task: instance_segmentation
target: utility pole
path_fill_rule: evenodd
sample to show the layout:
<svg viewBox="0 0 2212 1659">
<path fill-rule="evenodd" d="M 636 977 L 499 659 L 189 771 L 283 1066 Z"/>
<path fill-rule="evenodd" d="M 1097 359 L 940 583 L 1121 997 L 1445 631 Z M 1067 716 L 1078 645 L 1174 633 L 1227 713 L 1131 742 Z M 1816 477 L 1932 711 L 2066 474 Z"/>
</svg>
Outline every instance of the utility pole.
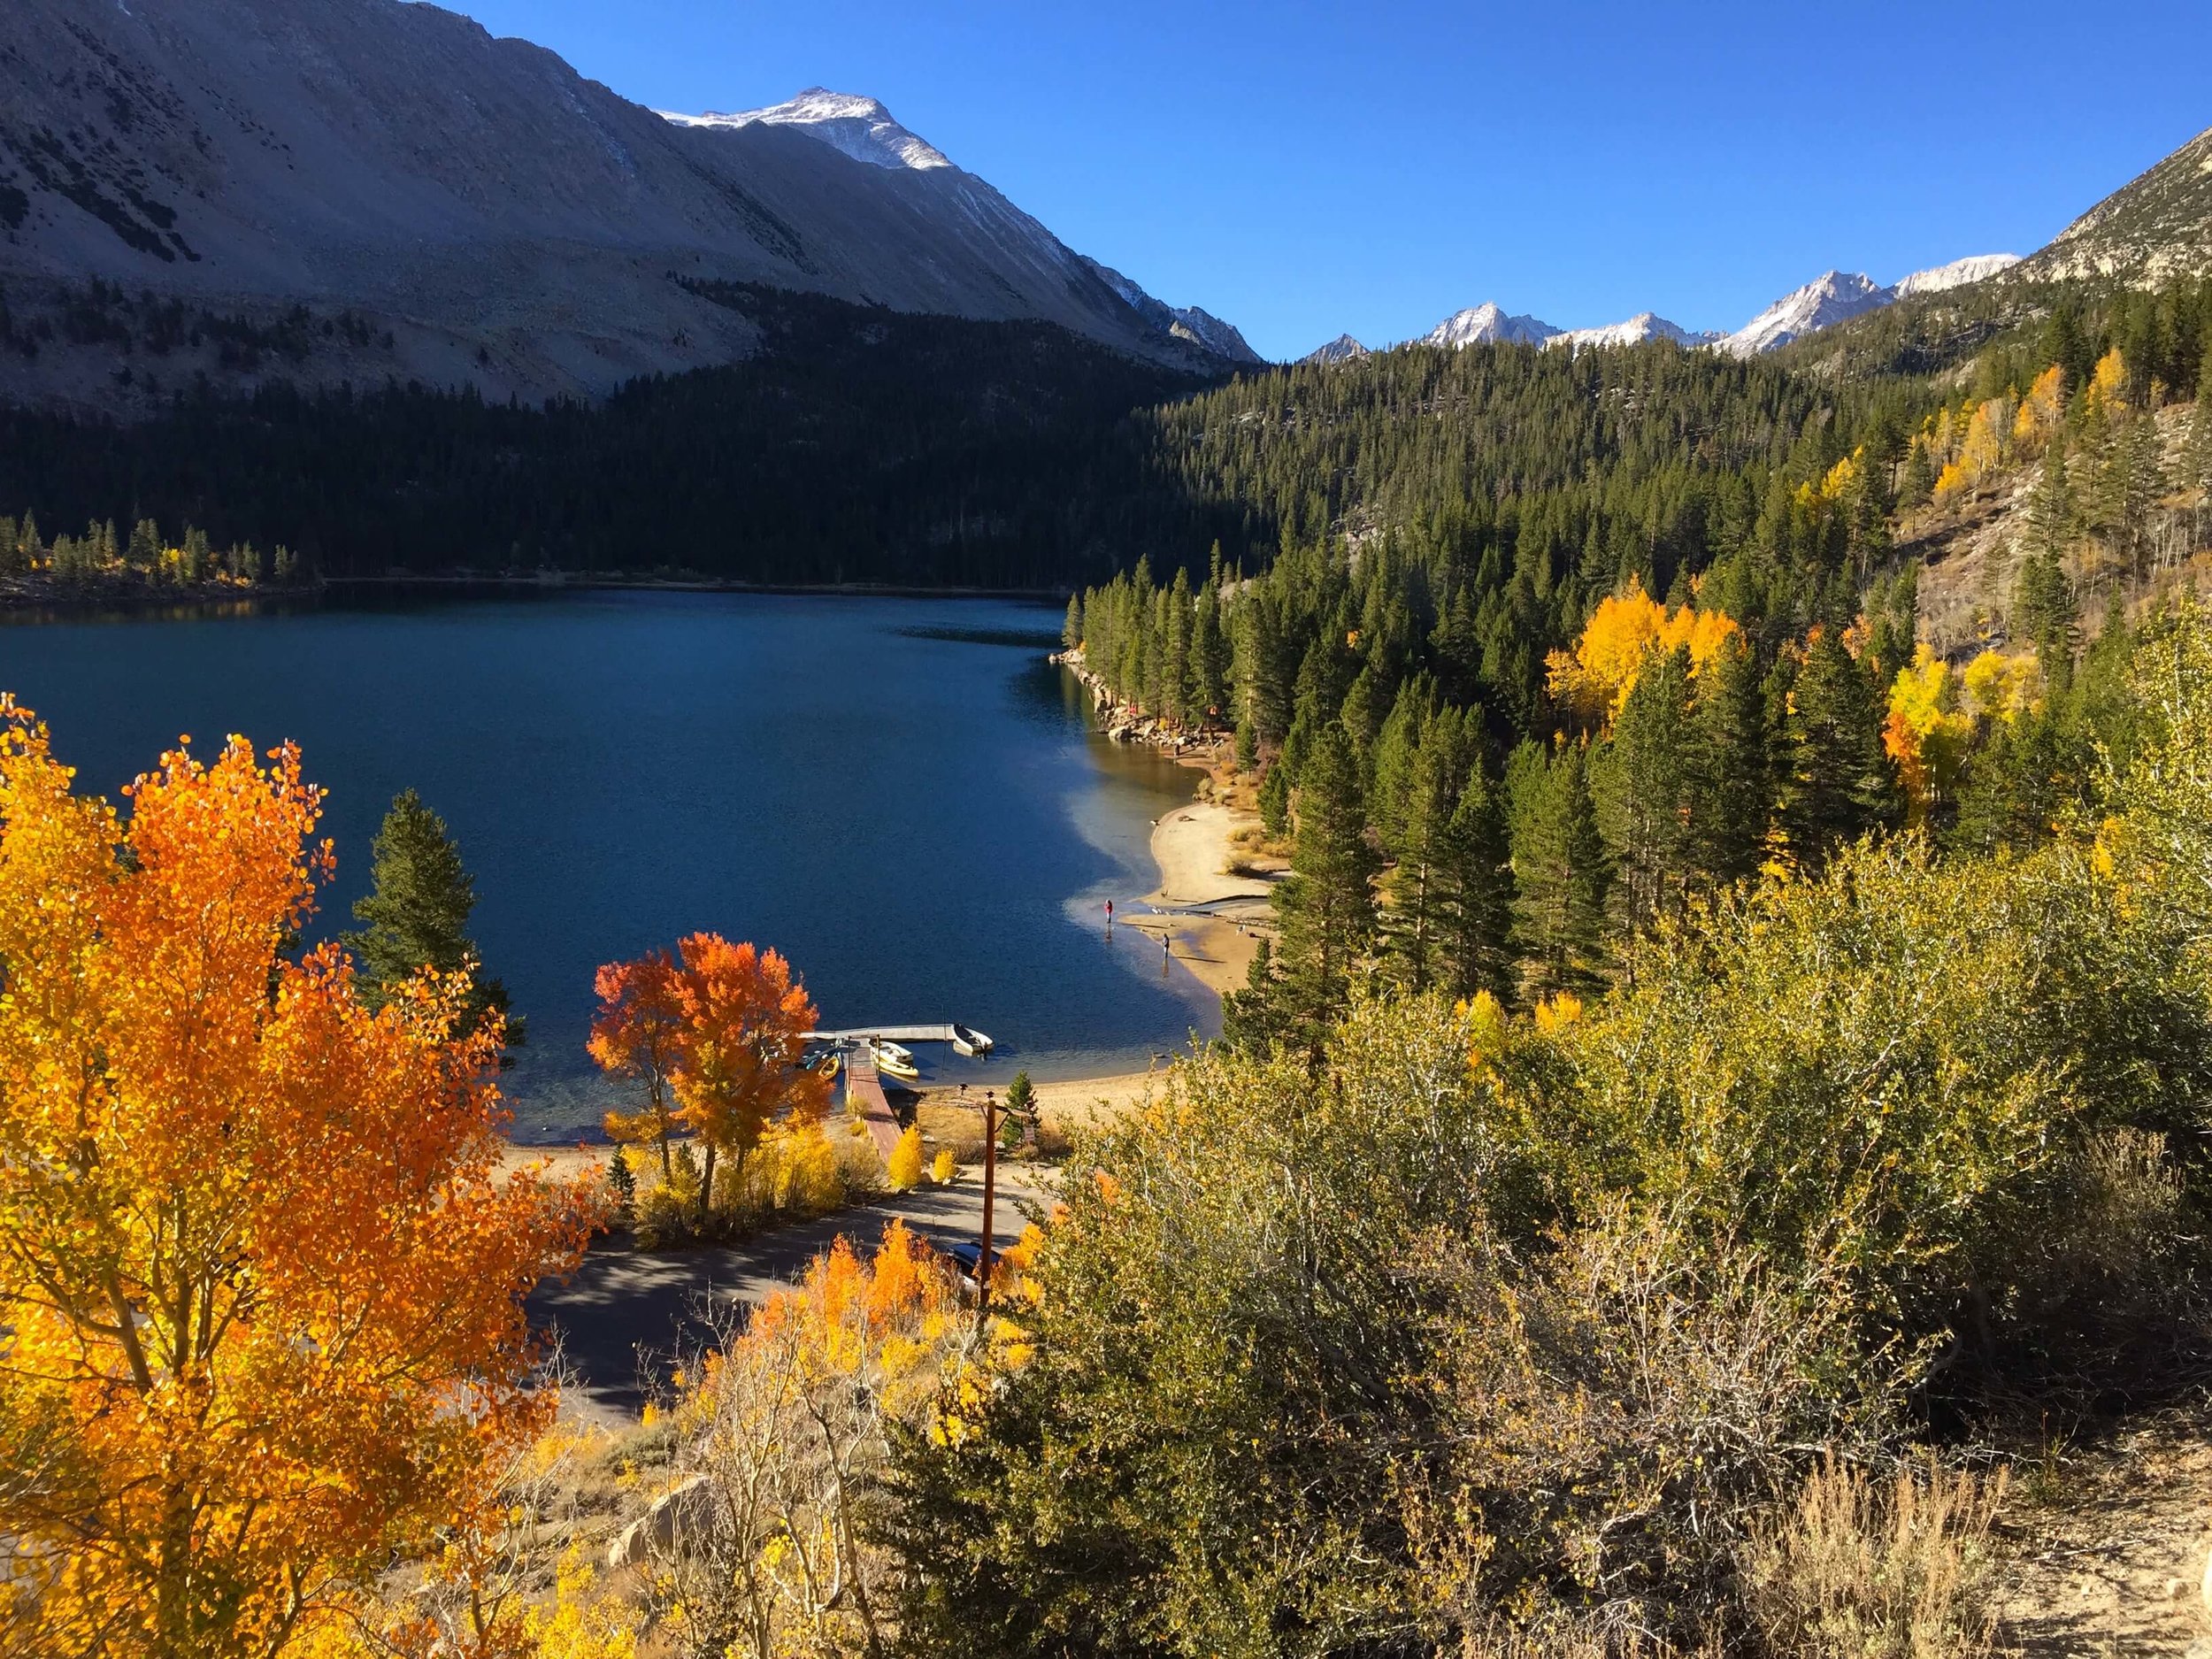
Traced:
<svg viewBox="0 0 2212 1659">
<path fill-rule="evenodd" d="M 987 1305 L 993 1255 L 993 1222 L 996 1141 L 995 1091 L 986 1091 L 984 1107 L 986 1148 L 980 1244 L 977 1274 L 979 1312 Z"/>
</svg>

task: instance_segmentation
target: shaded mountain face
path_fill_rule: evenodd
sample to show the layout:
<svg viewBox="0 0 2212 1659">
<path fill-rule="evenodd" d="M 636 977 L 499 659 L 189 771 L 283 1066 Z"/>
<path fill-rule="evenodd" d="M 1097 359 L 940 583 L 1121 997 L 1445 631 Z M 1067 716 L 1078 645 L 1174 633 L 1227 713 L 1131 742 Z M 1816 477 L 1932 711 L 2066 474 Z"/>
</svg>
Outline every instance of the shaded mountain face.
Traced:
<svg viewBox="0 0 2212 1659">
<path fill-rule="evenodd" d="M 2212 271 L 2212 130 L 2206 131 L 2081 215 L 2047 246 L 2021 265 L 2016 274 L 2028 281 L 2110 278 L 2134 287 L 2154 287 L 2170 279 Z"/>
<path fill-rule="evenodd" d="M 362 319 L 352 334 L 322 333 L 291 378 L 476 381 L 494 395 L 601 394 L 635 374 L 730 360 L 755 343 L 745 319 L 685 292 L 671 276 L 768 284 L 908 311 L 1048 321 L 1150 360 L 1197 369 L 1219 367 L 1217 344 L 1151 319 L 1029 215 L 893 121 L 879 104 L 815 91 L 772 111 L 672 121 L 582 78 L 555 55 L 430 5 L 391 0 L 210 0 L 127 10 L 114 0 L 11 0 L 0 51 L 0 279 L 19 317 L 46 286 L 95 278 L 208 313 L 266 317 L 294 304 Z M 69 397 L 101 388 L 71 382 L 111 368 L 114 351 L 76 363 L 65 338 L 31 361 L 0 353 L 0 390 Z M 208 366 L 183 352 L 172 373 Z"/>
</svg>

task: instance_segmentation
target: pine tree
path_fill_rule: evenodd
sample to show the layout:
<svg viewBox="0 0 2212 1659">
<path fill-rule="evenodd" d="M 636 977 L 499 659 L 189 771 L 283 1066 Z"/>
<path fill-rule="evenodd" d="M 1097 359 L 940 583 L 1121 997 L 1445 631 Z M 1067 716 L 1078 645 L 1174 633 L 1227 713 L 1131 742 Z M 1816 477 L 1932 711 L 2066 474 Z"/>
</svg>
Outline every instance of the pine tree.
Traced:
<svg viewBox="0 0 2212 1659">
<path fill-rule="evenodd" d="M 426 967 L 446 973 L 480 966 L 480 958 L 465 929 L 475 903 L 472 883 L 443 821 L 410 788 L 396 797 L 373 843 L 373 889 L 352 907 L 364 929 L 343 936 L 357 966 L 359 1001 L 372 1009 L 381 1008 L 404 982 Z M 507 1017 L 510 1000 L 502 981 L 478 974 L 469 1004 L 471 1029 L 488 1013 Z M 509 1018 L 506 1041 L 512 1047 L 523 1041 L 522 1020 Z"/>
<path fill-rule="evenodd" d="M 1513 880 L 1499 785 L 1486 776 L 1478 762 L 1471 770 L 1435 853 L 1434 895 L 1437 984 L 1456 998 L 1486 990 L 1503 1002 L 1512 998 Z"/>
<path fill-rule="evenodd" d="M 1461 711 L 1447 709 L 1428 720 L 1402 692 L 1379 747 L 1374 800 L 1379 839 L 1396 861 L 1385 883 L 1388 903 L 1381 917 L 1384 949 L 1394 978 L 1416 990 L 1426 990 L 1438 978 L 1438 906 L 1441 880 L 1438 866 L 1446 851 L 1447 832 L 1469 771 L 1469 745 Z"/>
<path fill-rule="evenodd" d="M 1869 677 L 1832 634 L 1822 632 L 1811 643 L 1791 692 L 1792 704 L 1786 725 L 1789 749 L 1783 818 L 1792 854 L 1801 867 L 1816 870 L 1836 847 L 1893 822 L 1897 811 L 1896 787 L 1881 740 L 1881 716 Z"/>
<path fill-rule="evenodd" d="M 1532 796 L 1512 842 L 1517 944 L 1527 962 L 1531 998 L 1561 990 L 1590 990 L 1601 981 L 1607 899 L 1611 876 L 1587 777 L 1586 757 L 1579 746 L 1567 742 L 1550 757 L 1540 779 L 1532 779 Z"/>
<path fill-rule="evenodd" d="M 1064 649 L 1073 650 L 1084 643 L 1083 620 L 1083 601 L 1080 593 L 1070 596 L 1062 630 L 1062 641 Z"/>
<path fill-rule="evenodd" d="M 1275 890 L 1278 936 L 1273 959 L 1284 1039 L 1318 1063 L 1329 1027 L 1348 1005 L 1352 972 L 1371 948 L 1376 922 L 1373 883 L 1380 863 L 1369 843 L 1359 773 L 1349 738 L 1333 721 L 1321 730 L 1302 777 L 1294 803 L 1297 824 L 1290 873 Z"/>
<path fill-rule="evenodd" d="M 1692 725 L 1688 652 L 1680 648 L 1647 660 L 1624 703 L 1611 735 L 1592 768 L 1600 818 L 1617 878 L 1615 889 L 1626 926 L 1639 931 L 1680 900 L 1694 867 Z"/>
<path fill-rule="evenodd" d="M 1774 794 L 1766 696 L 1755 656 L 1747 648 L 1723 652 L 1704 672 L 1693 721 L 1689 815 L 1698 868 L 1706 882 L 1724 887 L 1747 879 L 1756 872 L 1766 846 Z"/>
</svg>

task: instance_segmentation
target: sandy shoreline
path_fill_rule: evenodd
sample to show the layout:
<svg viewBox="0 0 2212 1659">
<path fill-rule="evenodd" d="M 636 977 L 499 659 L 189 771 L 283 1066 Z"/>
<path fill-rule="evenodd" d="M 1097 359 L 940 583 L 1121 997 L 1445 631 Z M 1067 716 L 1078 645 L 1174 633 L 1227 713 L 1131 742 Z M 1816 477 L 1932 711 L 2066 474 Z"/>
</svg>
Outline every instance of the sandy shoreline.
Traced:
<svg viewBox="0 0 2212 1659">
<path fill-rule="evenodd" d="M 1217 996 L 1243 987 L 1259 941 L 1253 927 L 1269 918 L 1271 884 L 1264 879 L 1232 872 L 1233 834 L 1257 820 L 1251 815 L 1215 802 L 1195 801 L 1163 816 L 1155 825 L 1150 849 L 1160 872 L 1159 886 L 1116 919 L 1153 936 L 1167 933 L 1174 958 Z"/>
</svg>

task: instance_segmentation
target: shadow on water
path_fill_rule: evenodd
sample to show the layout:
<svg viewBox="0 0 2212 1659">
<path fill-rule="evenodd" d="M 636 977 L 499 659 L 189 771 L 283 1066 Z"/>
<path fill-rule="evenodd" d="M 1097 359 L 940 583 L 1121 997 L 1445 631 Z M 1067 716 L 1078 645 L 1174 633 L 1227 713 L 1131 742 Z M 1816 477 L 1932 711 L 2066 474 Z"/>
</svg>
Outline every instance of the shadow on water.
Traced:
<svg viewBox="0 0 2212 1659">
<path fill-rule="evenodd" d="M 1137 1069 L 1218 1020 L 1211 995 L 1104 936 L 1102 901 L 1133 902 L 1157 884 L 1148 847 L 1153 820 L 1191 796 L 1193 775 L 1153 751 L 1108 744 L 1093 733 L 1080 686 L 1044 660 L 1048 607 L 1018 602 L 594 591 L 458 597 L 451 591 L 330 595 L 306 607 L 164 618 L 67 617 L 0 632 L 0 685 L 47 719 L 84 787 L 111 795 L 186 732 L 204 753 L 226 733 L 302 743 L 310 778 L 329 789 L 324 825 L 340 856 L 310 939 L 337 932 L 367 885 L 370 841 L 392 795 L 410 786 L 448 820 L 476 881 L 475 938 L 529 1023 L 529 1043 L 504 1082 L 530 1138 L 565 1141 L 592 1131 L 615 1095 L 584 1056 L 595 967 L 703 928 L 776 947 L 795 964 L 828 1025 L 963 1020 L 993 1034 L 1000 1052 L 986 1065 L 919 1048 L 926 1079 L 992 1082 L 1023 1066 L 1041 1080 Z"/>
</svg>

